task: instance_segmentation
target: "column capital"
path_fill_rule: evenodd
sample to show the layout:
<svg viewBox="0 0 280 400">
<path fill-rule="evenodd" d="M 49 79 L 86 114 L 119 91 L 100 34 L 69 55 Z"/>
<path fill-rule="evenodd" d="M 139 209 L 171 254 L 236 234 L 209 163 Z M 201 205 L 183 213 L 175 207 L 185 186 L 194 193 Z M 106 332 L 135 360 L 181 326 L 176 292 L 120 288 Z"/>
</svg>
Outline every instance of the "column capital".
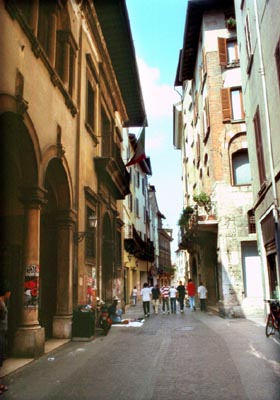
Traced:
<svg viewBox="0 0 280 400">
<path fill-rule="evenodd" d="M 19 190 L 21 190 L 20 200 L 26 207 L 31 208 L 41 208 L 41 204 L 46 204 L 47 202 L 46 198 L 47 190 L 43 189 L 44 188 L 33 186 L 35 187 L 23 187 Z"/>
<path fill-rule="evenodd" d="M 69 227 L 73 227 L 76 222 L 77 216 L 77 212 L 72 209 L 63 209 L 57 211 L 57 221 L 60 226 L 61 226 L 65 225 Z"/>
</svg>

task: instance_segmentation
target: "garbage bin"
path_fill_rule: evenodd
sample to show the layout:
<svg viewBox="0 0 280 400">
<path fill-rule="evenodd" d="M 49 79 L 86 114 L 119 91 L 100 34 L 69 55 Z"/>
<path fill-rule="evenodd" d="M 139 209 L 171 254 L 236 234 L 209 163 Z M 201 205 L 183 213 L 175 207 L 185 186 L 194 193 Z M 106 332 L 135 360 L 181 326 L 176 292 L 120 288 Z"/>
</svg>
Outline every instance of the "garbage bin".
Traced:
<svg viewBox="0 0 280 400">
<path fill-rule="evenodd" d="M 95 316 L 94 312 L 90 309 L 86 309 L 85 306 L 79 306 L 78 308 L 74 310 L 73 314 L 72 327 L 72 340 L 91 340 L 93 337 L 95 333 Z"/>
</svg>

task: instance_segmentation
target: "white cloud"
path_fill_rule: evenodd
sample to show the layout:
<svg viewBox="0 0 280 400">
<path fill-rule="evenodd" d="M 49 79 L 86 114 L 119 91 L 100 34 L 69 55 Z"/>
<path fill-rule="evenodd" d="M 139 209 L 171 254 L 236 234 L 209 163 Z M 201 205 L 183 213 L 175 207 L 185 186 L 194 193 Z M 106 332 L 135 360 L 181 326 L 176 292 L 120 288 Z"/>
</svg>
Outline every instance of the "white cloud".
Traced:
<svg viewBox="0 0 280 400">
<path fill-rule="evenodd" d="M 144 100 L 148 120 L 155 118 L 168 117 L 172 118 L 172 112 L 174 103 L 178 102 L 178 94 L 175 92 L 173 87 L 159 82 L 160 76 L 160 70 L 157 68 L 148 66 L 142 58 L 137 58 L 138 65 L 141 84 Z"/>
</svg>

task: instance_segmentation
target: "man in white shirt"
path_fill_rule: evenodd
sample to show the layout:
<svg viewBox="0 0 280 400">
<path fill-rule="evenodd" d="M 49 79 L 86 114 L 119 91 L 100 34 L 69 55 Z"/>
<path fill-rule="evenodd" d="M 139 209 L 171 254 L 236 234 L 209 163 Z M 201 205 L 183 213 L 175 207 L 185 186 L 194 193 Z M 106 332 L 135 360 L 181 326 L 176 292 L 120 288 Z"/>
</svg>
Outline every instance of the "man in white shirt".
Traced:
<svg viewBox="0 0 280 400">
<path fill-rule="evenodd" d="M 206 311 L 206 300 L 207 290 L 205 286 L 204 286 L 202 282 L 200 282 L 200 286 L 198 288 L 198 294 L 200 301 L 200 310 L 202 311 Z"/>
<path fill-rule="evenodd" d="M 148 283 L 144 283 L 143 287 L 140 293 L 141 297 L 142 297 L 143 307 L 144 313 L 146 317 L 149 317 L 150 315 L 150 306 L 151 294 L 151 290 L 148 285 Z"/>
<path fill-rule="evenodd" d="M 170 301 L 171 309 L 171 313 L 175 313 L 176 315 L 176 303 L 177 293 L 177 289 L 173 286 L 171 286 L 170 290 L 169 294 L 170 292 Z"/>
</svg>

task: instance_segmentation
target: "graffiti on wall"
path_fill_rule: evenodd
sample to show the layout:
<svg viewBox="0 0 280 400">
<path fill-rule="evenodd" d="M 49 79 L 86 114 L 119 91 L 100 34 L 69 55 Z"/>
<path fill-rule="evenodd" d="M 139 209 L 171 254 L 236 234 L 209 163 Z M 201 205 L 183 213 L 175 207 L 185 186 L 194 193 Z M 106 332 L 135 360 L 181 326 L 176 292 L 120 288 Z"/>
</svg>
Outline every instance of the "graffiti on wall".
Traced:
<svg viewBox="0 0 280 400">
<path fill-rule="evenodd" d="M 31 308 L 36 308 L 38 307 L 39 297 L 39 265 L 32 264 L 34 265 L 27 265 L 25 268 L 24 292 L 24 307 Z"/>
</svg>

